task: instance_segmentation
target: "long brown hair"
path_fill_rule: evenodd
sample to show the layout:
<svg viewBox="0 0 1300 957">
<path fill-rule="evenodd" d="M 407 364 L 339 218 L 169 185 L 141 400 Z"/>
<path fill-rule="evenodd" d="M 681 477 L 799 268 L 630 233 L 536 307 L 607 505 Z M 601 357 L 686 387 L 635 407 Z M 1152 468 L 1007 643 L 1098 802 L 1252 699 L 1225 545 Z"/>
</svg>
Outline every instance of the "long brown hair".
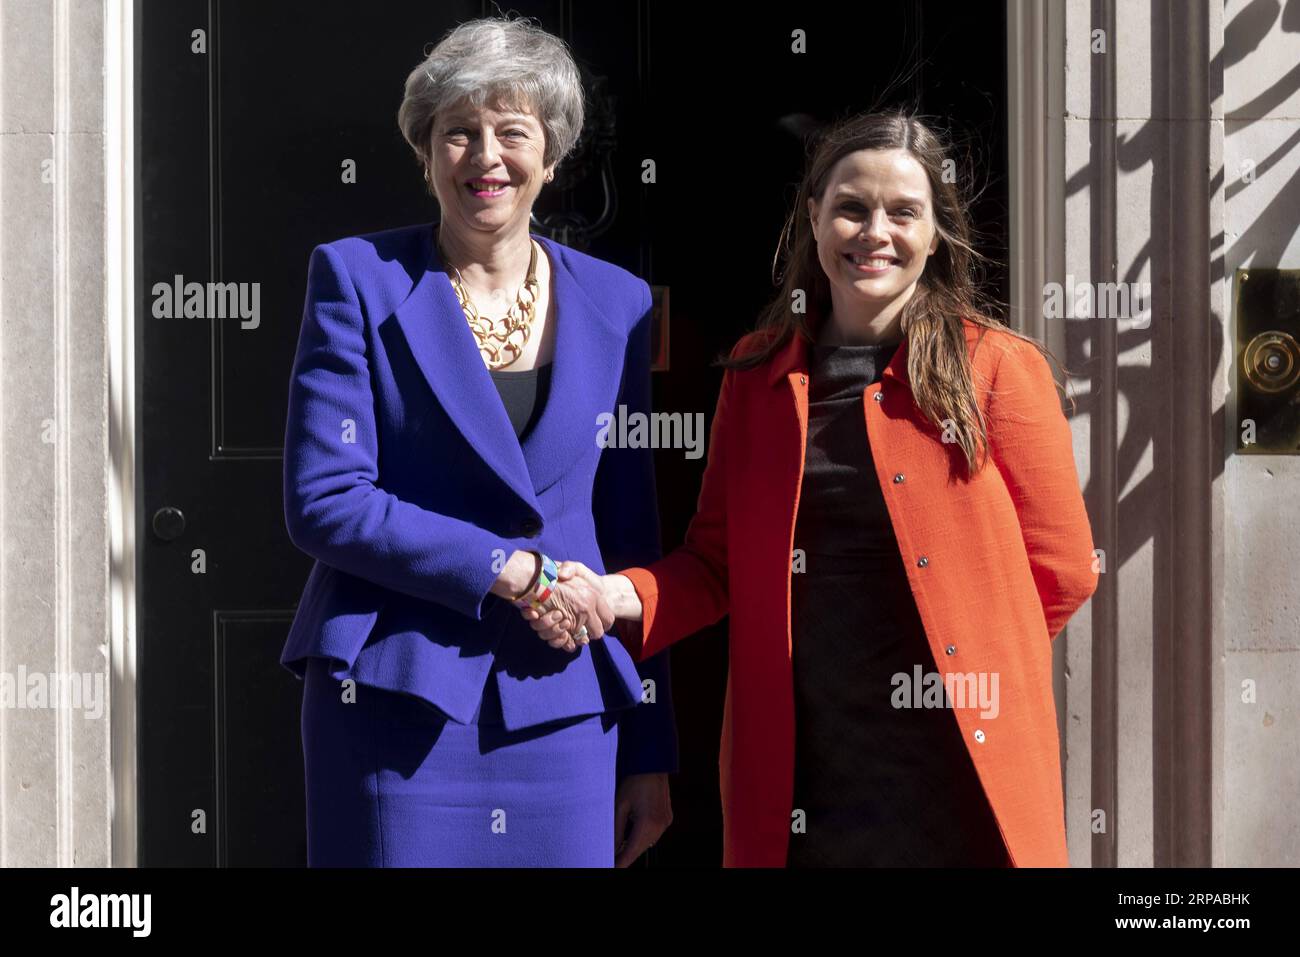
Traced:
<svg viewBox="0 0 1300 957">
<path fill-rule="evenodd" d="M 904 149 L 921 164 L 929 180 L 935 229 L 942 242 L 930 257 L 901 313 L 901 329 L 908 342 L 907 372 L 914 400 L 922 413 L 942 431 L 947 426 L 965 457 L 968 478 L 987 461 L 987 429 L 977 402 L 962 316 L 987 329 L 997 329 L 1033 343 L 1044 355 L 1051 355 L 1039 342 L 1012 330 L 991 316 L 1000 310 L 1000 304 L 983 292 L 982 271 L 989 259 L 974 248 L 969 193 L 956 184 L 974 179 L 971 169 L 944 176 L 945 169 L 956 171 L 954 152 L 931 126 L 908 110 L 888 110 L 860 114 L 841 121 L 813 139 L 811 154 L 790 215 L 785 222 L 774 263 L 773 281 L 780 289 L 760 315 L 757 330 L 772 333 L 759 350 L 720 361 L 725 368 L 748 369 L 762 365 L 798 335 L 811 342 L 817 333 L 814 324 L 830 313 L 830 283 L 819 261 L 807 209 L 810 196 L 822 200 L 833 167 L 842 157 L 860 150 Z M 807 310 L 796 313 L 792 307 L 797 293 L 803 292 Z"/>
</svg>

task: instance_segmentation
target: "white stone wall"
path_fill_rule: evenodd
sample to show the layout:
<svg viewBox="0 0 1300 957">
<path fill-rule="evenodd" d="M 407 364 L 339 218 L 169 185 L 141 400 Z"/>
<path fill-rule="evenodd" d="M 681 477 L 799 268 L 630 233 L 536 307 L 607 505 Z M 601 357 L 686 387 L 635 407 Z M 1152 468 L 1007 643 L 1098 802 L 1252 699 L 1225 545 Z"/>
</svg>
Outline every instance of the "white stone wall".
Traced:
<svg viewBox="0 0 1300 957">
<path fill-rule="evenodd" d="M 104 293 L 105 213 L 103 8 L 99 0 L 1 0 L 0 10 L 0 519 L 0 695 L 7 687 L 18 696 L 0 707 L 0 866 L 106 865 L 111 861 L 111 794 L 108 653 L 108 372 Z M 80 690 L 101 695 L 96 716 L 89 700 L 60 700 L 53 683 L 42 707 L 39 675 L 77 681 Z"/>
<path fill-rule="evenodd" d="M 1101 735 L 1113 716 L 1094 712 L 1093 701 L 1108 699 L 1094 676 L 1094 644 L 1110 636 L 1088 607 L 1071 623 L 1065 655 L 1065 712 L 1068 833 L 1073 866 L 1095 865 L 1091 815 L 1098 804 L 1094 781 L 1107 766 L 1117 771 L 1116 805 L 1109 812 L 1118 866 L 1153 866 L 1187 854 L 1199 839 L 1177 808 L 1160 764 L 1173 752 L 1205 749 L 1210 774 L 1193 785 L 1208 794 L 1210 860 L 1216 866 L 1300 865 L 1300 601 L 1300 456 L 1236 456 L 1235 333 L 1232 274 L 1240 266 L 1300 268 L 1300 28 L 1292 6 L 1277 3 L 1115 0 L 1115 21 L 1098 50 L 1098 5 L 1088 0 L 1067 0 L 1060 8 L 1065 20 L 1065 181 L 1056 198 L 1065 207 L 1065 272 L 1092 283 L 1100 249 L 1113 242 L 1115 275 L 1122 281 L 1151 282 L 1154 306 L 1149 334 L 1120 322 L 1113 382 L 1095 375 L 1071 383 L 1080 393 L 1115 395 L 1116 422 L 1075 420 L 1076 452 L 1084 481 L 1109 467 L 1118 479 L 1113 498 L 1098 504 L 1094 519 L 1116 523 L 1107 576 L 1116 600 L 1115 748 Z M 1179 633 L 1176 623 L 1198 620 L 1179 605 L 1196 596 L 1175 589 L 1187 580 L 1169 568 L 1187 558 L 1177 550 L 1189 515 L 1181 510 L 1179 469 L 1209 469 L 1209 500 L 1196 512 L 1210 523 L 1209 610 L 1202 633 Z M 1185 235 L 1170 235 L 1169 223 L 1185 222 L 1195 212 L 1207 213 L 1208 301 L 1204 316 L 1175 307 L 1191 276 L 1202 277 L 1204 263 L 1189 262 Z M 1204 694 L 1188 694 L 1173 714 L 1160 712 L 1160 691 L 1171 687 L 1161 647 L 1202 655 L 1210 681 Z M 1210 439 L 1204 458 L 1176 461 L 1191 436 L 1179 408 L 1209 396 Z M 1186 176 L 1186 143 L 1195 137 L 1207 151 L 1208 185 L 1204 197 L 1178 191 Z M 1212 345 L 1203 372 L 1177 369 L 1179 337 L 1203 335 L 1208 322 Z M 1197 75 L 1176 66 L 1198 30 L 1208 27 L 1208 69 Z M 1099 112 L 1098 77 L 1110 70 L 1114 78 L 1114 112 Z M 1114 159 L 1099 163 L 1097 145 L 1112 130 Z M 1113 202 L 1114 227 L 1099 226 L 1098 206 Z M 1173 108 L 1208 98 L 1207 111 Z M 1245 682 L 1253 683 L 1256 700 L 1244 700 Z"/>
<path fill-rule="evenodd" d="M 1231 455 L 1225 464 L 1224 615 L 1225 784 L 1224 863 L 1230 866 L 1300 866 L 1300 456 Z M 1224 241 L 1214 252 L 1226 259 L 1218 298 L 1232 344 L 1233 272 L 1242 267 L 1300 269 L 1300 26 L 1294 6 L 1229 0 L 1224 5 L 1225 35 L 1222 108 Z M 1235 448 L 1238 421 L 1233 393 L 1227 396 L 1228 449 Z M 1254 704 L 1245 699 L 1248 684 L 1254 685 Z"/>
</svg>

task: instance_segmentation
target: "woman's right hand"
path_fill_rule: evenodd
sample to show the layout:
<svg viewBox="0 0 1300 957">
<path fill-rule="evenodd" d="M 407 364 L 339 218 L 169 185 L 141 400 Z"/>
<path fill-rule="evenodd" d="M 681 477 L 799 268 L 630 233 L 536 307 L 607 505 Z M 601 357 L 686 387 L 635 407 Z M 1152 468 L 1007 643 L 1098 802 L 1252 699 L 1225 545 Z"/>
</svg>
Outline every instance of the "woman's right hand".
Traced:
<svg viewBox="0 0 1300 957">
<path fill-rule="evenodd" d="M 563 581 L 575 576 L 584 578 L 600 591 L 617 619 L 640 621 L 643 615 L 643 608 L 641 600 L 629 578 L 622 574 L 613 574 L 599 575 L 583 563 L 576 561 L 563 561 L 557 566 L 558 580 Z"/>
</svg>

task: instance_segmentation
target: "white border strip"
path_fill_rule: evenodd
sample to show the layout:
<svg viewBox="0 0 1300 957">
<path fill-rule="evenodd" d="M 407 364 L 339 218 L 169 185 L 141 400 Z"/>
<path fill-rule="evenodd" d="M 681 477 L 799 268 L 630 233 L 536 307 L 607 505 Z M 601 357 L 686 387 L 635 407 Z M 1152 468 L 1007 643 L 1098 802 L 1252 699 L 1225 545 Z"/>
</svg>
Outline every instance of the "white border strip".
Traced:
<svg viewBox="0 0 1300 957">
<path fill-rule="evenodd" d="M 69 180 L 72 173 L 69 154 L 71 111 L 70 13 L 67 0 L 56 0 L 52 11 L 53 87 L 54 126 L 52 139 L 54 180 L 52 194 L 52 291 L 54 348 L 55 462 L 53 488 L 54 526 L 54 673 L 65 676 L 72 672 L 73 656 L 71 627 L 72 561 L 70 499 L 73 492 L 71 468 L 71 373 L 69 285 L 71 281 L 70 268 Z M 74 864 L 73 841 L 74 814 L 72 801 L 76 780 L 73 770 L 71 709 L 57 708 L 55 726 L 56 862 L 62 868 Z"/>
<path fill-rule="evenodd" d="M 8 866 L 7 844 L 8 824 L 6 813 L 6 803 L 2 797 L 8 793 L 6 768 L 8 763 L 3 748 L 8 739 L 6 713 L 8 709 L 0 708 L 0 870 Z M 0 534 L 6 529 L 5 501 L 4 491 L 7 487 L 4 466 L 5 456 L 0 455 Z M 5 357 L 4 332 L 7 322 L 4 312 L 5 297 L 0 291 L 0 368 L 4 368 L 3 361 Z M 4 610 L 0 608 L 0 673 L 5 671 L 5 642 L 2 635 L 5 623 Z M 5 585 L 5 565 L 3 549 L 0 549 L 0 598 L 8 594 Z M 6 18 L 0 11 L 0 53 L 6 49 Z M 0 243 L 0 290 L 2 290 L 5 271 L 3 243 Z M 0 201 L 5 197 L 4 164 L 0 161 Z M 0 431 L 6 421 L 5 417 L 3 389 L 0 389 Z M 5 103 L 6 91 L 4 81 L 3 70 L 0 70 L 0 104 Z"/>
<path fill-rule="evenodd" d="M 104 9 L 105 123 L 105 243 L 104 310 L 109 342 L 109 443 L 110 603 L 111 709 L 111 864 L 115 867 L 134 867 L 138 864 L 137 777 L 136 585 L 134 279 L 135 260 L 133 0 L 106 0 Z"/>
</svg>

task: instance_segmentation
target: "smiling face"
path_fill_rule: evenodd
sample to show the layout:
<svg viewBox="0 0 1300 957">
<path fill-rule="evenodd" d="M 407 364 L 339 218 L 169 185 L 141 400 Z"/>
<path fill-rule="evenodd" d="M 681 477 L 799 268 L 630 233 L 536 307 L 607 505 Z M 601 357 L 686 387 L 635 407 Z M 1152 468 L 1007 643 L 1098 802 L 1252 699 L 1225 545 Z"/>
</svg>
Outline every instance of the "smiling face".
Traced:
<svg viewBox="0 0 1300 957">
<path fill-rule="evenodd" d="M 810 198 L 808 208 L 820 263 L 830 282 L 833 313 L 844 323 L 855 317 L 859 323 L 889 324 L 910 297 L 930 255 L 937 250 L 940 238 L 935 230 L 928 177 L 920 163 L 904 149 L 855 151 L 841 158 L 832 169 L 820 201 Z"/>
<path fill-rule="evenodd" d="M 444 227 L 492 232 L 517 228 L 527 230 L 533 204 L 547 176 L 555 167 L 543 164 L 545 137 L 542 123 L 530 112 L 497 103 L 479 110 L 462 103 L 441 112 L 435 119 L 431 135 L 431 184 L 440 205 Z"/>
</svg>

